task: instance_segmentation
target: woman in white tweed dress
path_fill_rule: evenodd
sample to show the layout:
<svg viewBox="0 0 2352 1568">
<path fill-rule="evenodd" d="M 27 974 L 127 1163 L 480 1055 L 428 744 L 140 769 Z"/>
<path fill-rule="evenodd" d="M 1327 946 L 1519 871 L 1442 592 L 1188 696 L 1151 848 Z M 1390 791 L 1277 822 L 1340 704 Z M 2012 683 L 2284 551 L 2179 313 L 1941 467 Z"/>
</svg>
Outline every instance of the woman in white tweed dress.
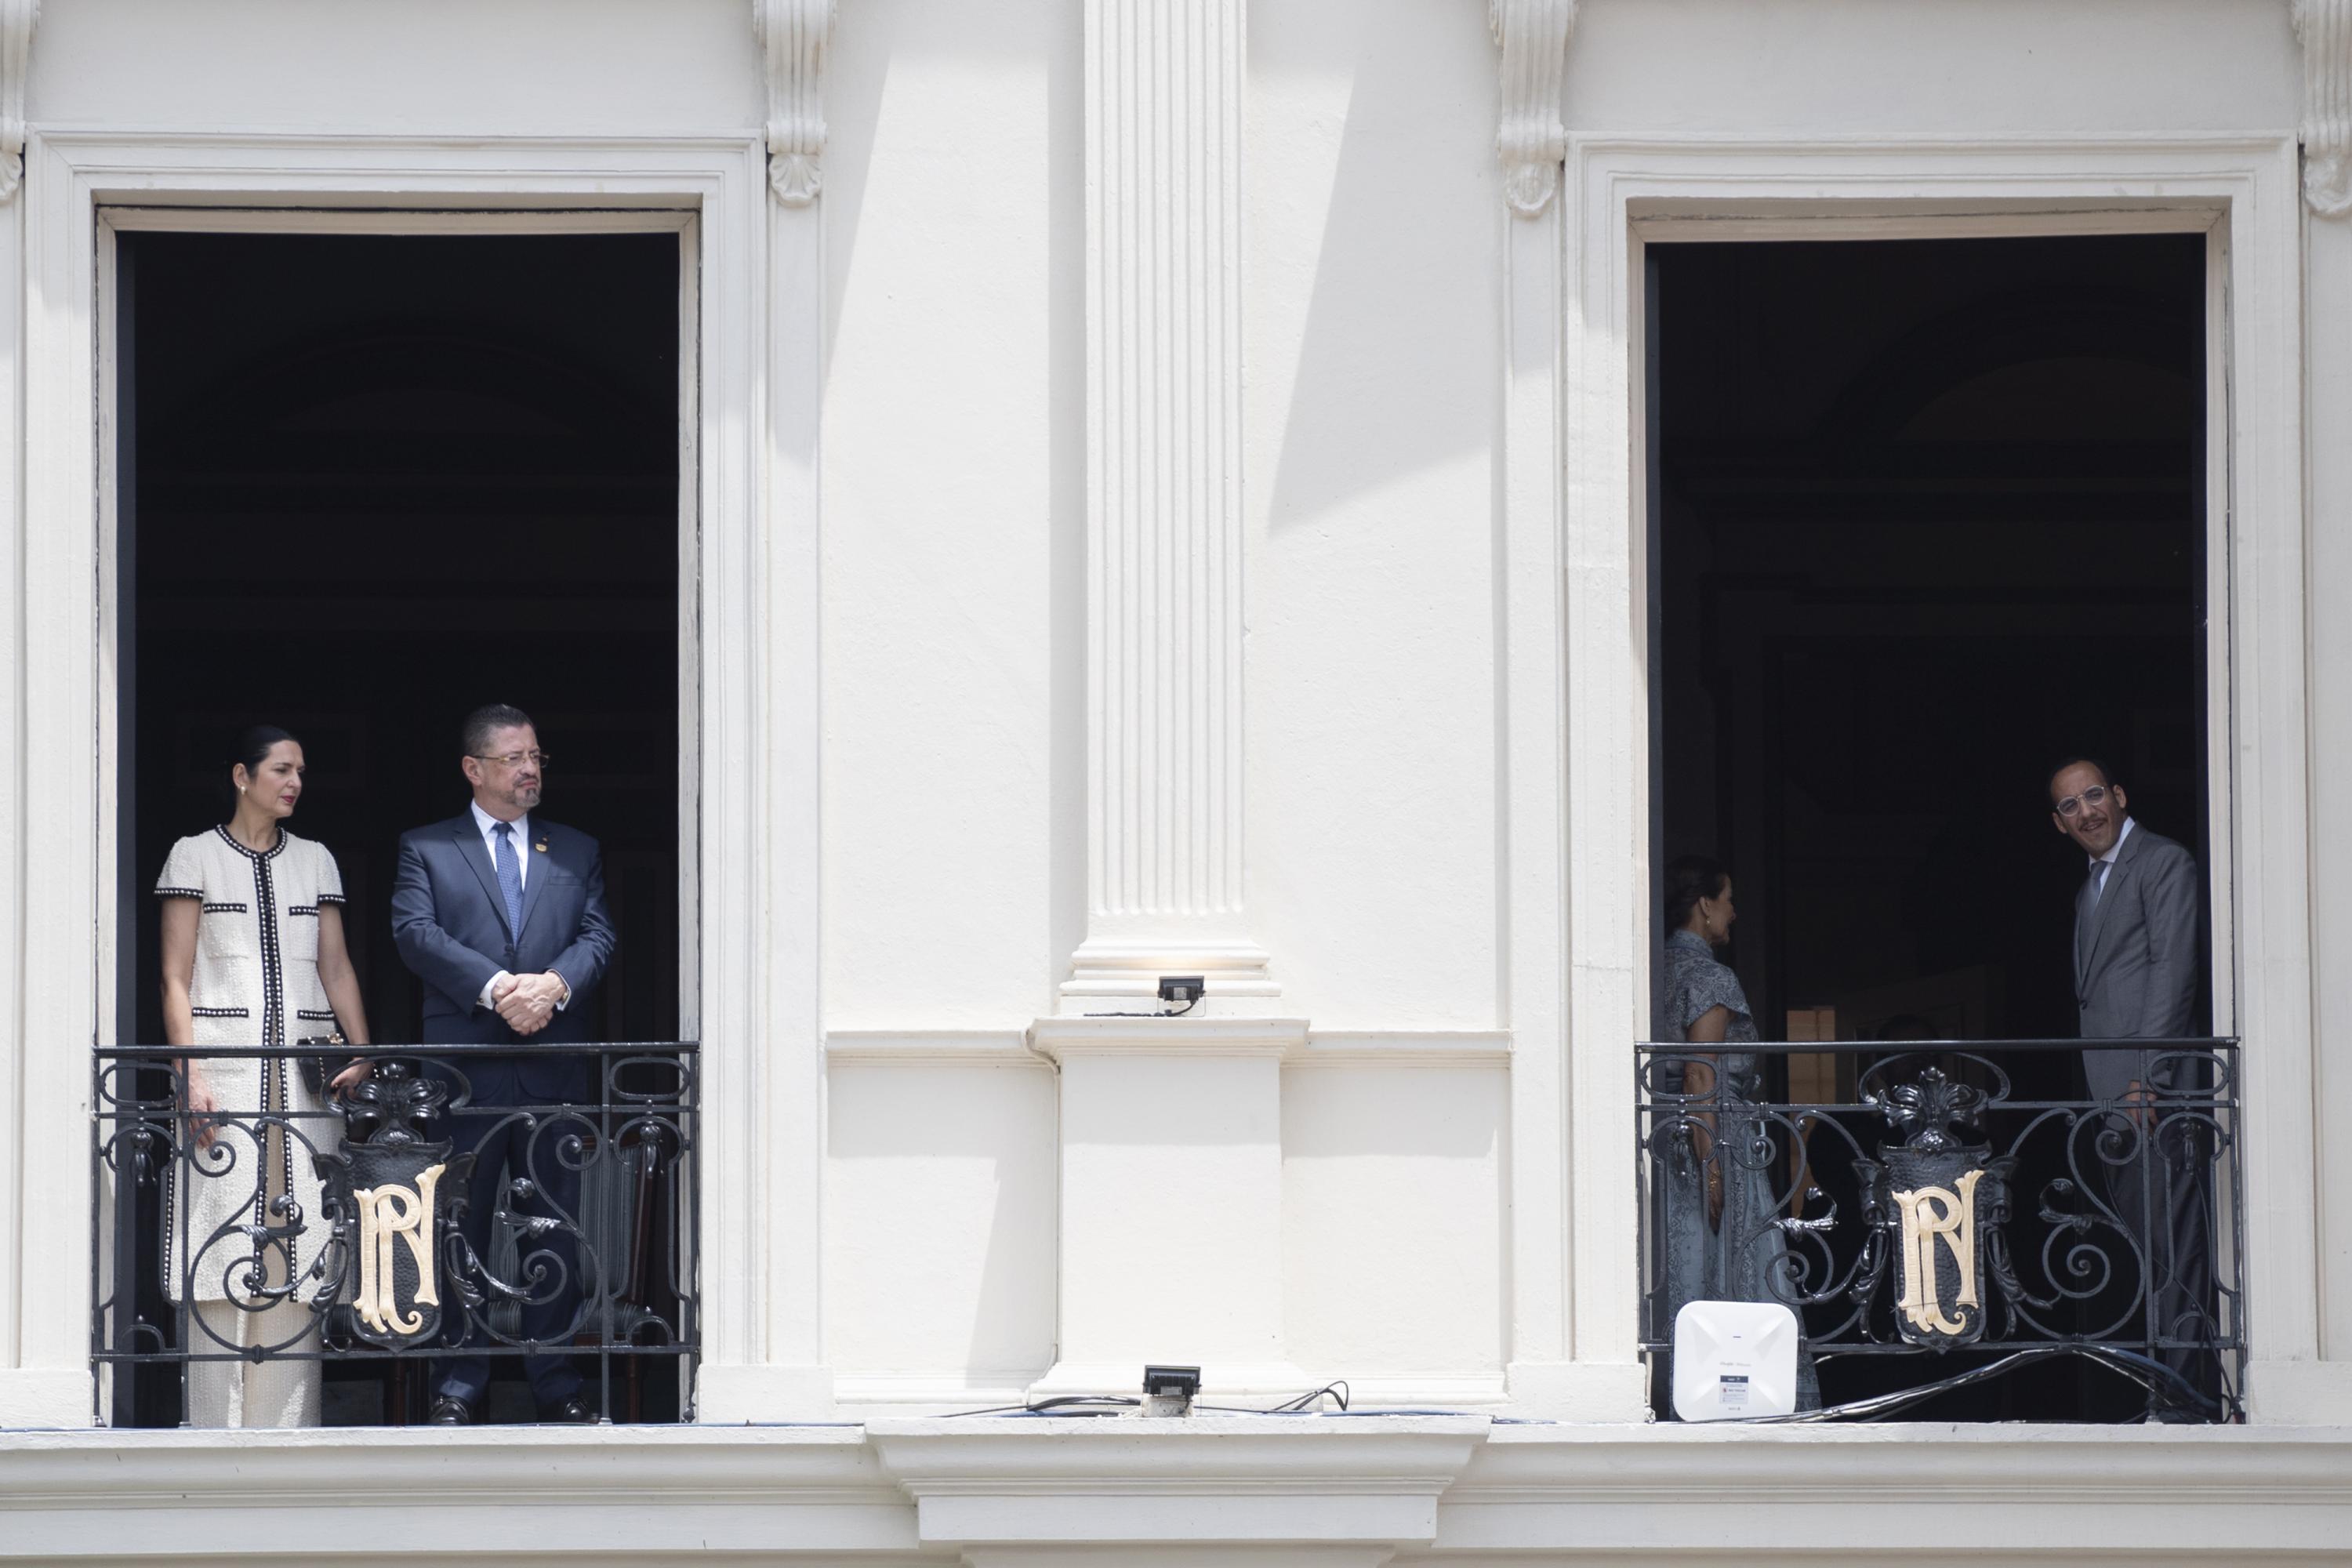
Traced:
<svg viewBox="0 0 2352 1568">
<path fill-rule="evenodd" d="M 265 726 L 247 732 L 230 773 L 237 802 L 232 821 L 174 845 L 160 879 L 163 1019 L 168 1044 L 187 1047 L 279 1047 L 339 1032 L 354 1046 L 369 1039 L 360 994 L 342 934 L 341 875 L 325 847 L 284 831 L 302 791 L 301 744 L 285 731 Z M 306 1142 L 330 1147 L 337 1127 L 289 1057 L 182 1058 L 189 1121 L 166 1176 L 163 1274 L 167 1298 L 188 1308 L 184 1351 L 225 1358 L 258 1344 L 313 1355 L 320 1346 L 310 1302 L 320 1282 L 308 1276 L 324 1239 L 319 1180 Z M 196 1426 L 297 1426 L 319 1423 L 320 1367 L 317 1360 L 219 1360 L 187 1363 L 187 1421 Z M 356 1064 L 335 1079 L 339 1089 L 366 1073 Z"/>
</svg>

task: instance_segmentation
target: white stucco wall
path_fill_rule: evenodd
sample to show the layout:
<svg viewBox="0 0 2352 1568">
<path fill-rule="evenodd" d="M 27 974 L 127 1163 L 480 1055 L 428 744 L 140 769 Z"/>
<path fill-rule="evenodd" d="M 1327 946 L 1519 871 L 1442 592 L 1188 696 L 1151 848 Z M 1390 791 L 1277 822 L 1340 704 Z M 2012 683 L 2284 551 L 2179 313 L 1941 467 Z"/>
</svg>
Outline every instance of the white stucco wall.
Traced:
<svg viewBox="0 0 2352 1568">
<path fill-rule="evenodd" d="M 982 8 L 885 0 L 835 36 L 824 212 L 831 290 L 824 433 L 825 1005 L 829 1028 L 1017 1027 L 1048 1009 L 1074 920 L 1073 680 L 1084 621 L 1072 614 L 1082 530 L 1083 310 L 1078 290 L 1079 20 L 1076 8 L 1031 0 Z"/>
<path fill-rule="evenodd" d="M 1498 778 L 1498 490 L 1502 213 L 1492 147 L 1495 48 L 1475 7 L 1261 0 L 1250 9 L 1244 263 L 1249 922 L 1283 988 L 1277 1009 L 1324 1032 L 1509 1029 L 1502 959 L 1508 853 Z M 834 1031 L 1013 1030 L 1046 1012 L 1082 914 L 1083 594 L 1082 40 L 1075 7 L 998 7 L 983 23 L 954 7 L 874 4 L 836 36 L 827 220 L 835 292 L 826 411 L 826 1021 Z M 1992 4 L 1955 11 L 1822 0 L 1776 4 L 1586 0 L 1570 51 L 1564 117 L 1574 133 L 1828 138 L 2276 131 L 2295 119 L 2298 64 L 2285 5 Z M 1426 1074 L 1334 1064 L 1285 1077 L 1290 1328 L 1317 1373 L 1499 1375 L 1508 1342 L 1500 1294 L 1509 1264 L 1500 1223 L 1511 1193 L 1500 1064 L 1457 1068 L 1433 1100 Z M 866 1369 L 890 1359 L 883 1324 L 900 1323 L 922 1367 L 946 1373 L 861 1239 L 902 1199 L 846 1173 L 836 1137 L 827 1258 L 828 1338 Z M 987 1145 L 985 1158 L 929 1167 L 908 1194 L 974 1212 L 1050 1151 L 1050 1131 L 1022 1119 L 978 1130 L 943 1087 L 971 1069 L 911 1062 L 856 1070 L 899 1079 L 941 1146 Z M 1459 1289 L 1388 1300 L 1346 1260 L 1375 1232 L 1403 1258 L 1444 1256 Z M 1028 1258 L 1050 1251 L 1048 1200 L 994 1211 Z M 943 1323 L 986 1318 L 980 1280 L 943 1279 L 932 1294 Z M 863 1117 L 887 1095 L 836 1089 L 834 1114 Z M 1461 1134 L 1465 1104 L 1493 1135 L 1484 1148 Z M 1559 1040 L 1520 1037 L 1518 1052 L 1557 1052 Z"/>
<path fill-rule="evenodd" d="M 646 136 L 731 132 L 761 123 L 765 94 L 746 6 L 732 0 L 663 0 L 657 6 L 620 0 L 418 1 L 383 6 L 323 5 L 286 0 L 42 0 L 26 98 L 31 123 L 200 132 L 354 132 L 393 135 Z"/>
<path fill-rule="evenodd" d="M 2038 134 L 2232 132 L 2292 127 L 2298 114 L 2300 71 L 2286 0 L 1980 0 L 1958 6 L 1891 6 L 1874 0 L 1797 0 L 1761 5 L 1727 0 L 1582 0 L 1567 67 L 1564 120 L 1575 133 L 1734 133 L 1760 140 L 1929 134 L 1994 139 Z"/>
<path fill-rule="evenodd" d="M 1281 994 L 1255 1011 L 1305 1020 L 1310 1047 L 1279 1071 L 1280 1315 L 1289 1362 L 1380 1397 L 1530 1409 L 1515 1362 L 1629 1357 L 1563 1302 L 1580 1288 L 1524 1227 L 1622 1229 L 1619 1206 L 1580 1210 L 1575 1178 L 1631 1165 L 1615 1145 L 1568 1146 L 1570 952 L 1506 954 L 1535 920 L 1519 871 L 1550 826 L 1511 816 L 1510 631 L 1513 461 L 1585 485 L 1549 401 L 1550 446 L 1507 453 L 1509 403 L 1559 374 L 1557 336 L 1533 370 L 1506 359 L 1505 320 L 1582 308 L 1573 283 L 1606 258 L 1580 253 L 1560 202 L 1532 221 L 1503 207 L 1495 45 L 1476 0 L 1252 0 L 1243 121 L 1243 499 L 1246 562 L 1247 906 Z M 1055 1363 L 1065 1205 L 1055 1067 L 1027 1047 L 1086 929 L 1085 8 L 1072 0 L 843 0 L 828 58 L 822 259 L 815 670 L 820 781 L 816 1037 L 761 1039 L 772 1065 L 825 1063 L 808 1108 L 814 1232 L 727 1288 L 756 1309 L 805 1289 L 828 1386 L 798 1382 L 759 1418 L 934 1408 L 1020 1394 Z M 2300 67 L 2285 0 L 1584 0 L 1568 57 L 1562 116 L 1573 135 L 1845 143 L 1872 139 L 2277 135 L 2300 115 Z M 44 0 L 27 100 L 34 127 L 441 137 L 753 139 L 769 110 L 741 0 L 419 0 L 361 7 L 288 0 Z M 2315 612 L 2343 561 L 2344 446 L 2326 434 L 2345 396 L 2346 246 L 2315 240 L 2313 550 Z M 2331 619 L 2315 613 L 2312 712 L 2319 952 L 2338 948 L 2351 691 Z M 2352 1223 L 2322 1197 L 2309 1362 L 2352 1342 Z M 0 1311 L 0 1371 L 75 1381 L 74 1344 Z M 0 1081 L 29 1085 L 22 1117 L 74 1120 L 70 1074 L 29 1072 L 29 1037 L 15 1022 Z M 2352 1115 L 2352 1077 L 2331 1048 L 2315 1074 L 2328 1115 Z M 750 1152 L 709 1182 L 766 1194 L 790 1184 Z M 0 1249 L 18 1245 L 34 1195 L 0 1181 Z M 740 1340 L 782 1360 L 784 1310 Z M 10 787 L 21 804 L 40 764 L 18 746 Z M 1635 845 L 1574 841 L 1572 857 L 1630 858 Z M 1588 1268 L 1587 1296 L 1630 1295 L 1630 1281 Z M 2322 1039 L 2347 1005 L 2324 974 Z M 1546 1543 L 1496 1526 L 1462 1545 Z"/>
<path fill-rule="evenodd" d="M 1453 8 L 1394 0 L 1339 7 L 1296 0 L 1253 5 L 1246 147 L 1244 387 L 1247 440 L 1250 890 L 1255 928 L 1275 956 L 1284 1010 L 1333 1029 L 1495 1028 L 1497 1018 L 1498 892 L 1493 514 L 1498 405 L 1499 176 L 1492 155 L 1493 45 Z"/>
</svg>

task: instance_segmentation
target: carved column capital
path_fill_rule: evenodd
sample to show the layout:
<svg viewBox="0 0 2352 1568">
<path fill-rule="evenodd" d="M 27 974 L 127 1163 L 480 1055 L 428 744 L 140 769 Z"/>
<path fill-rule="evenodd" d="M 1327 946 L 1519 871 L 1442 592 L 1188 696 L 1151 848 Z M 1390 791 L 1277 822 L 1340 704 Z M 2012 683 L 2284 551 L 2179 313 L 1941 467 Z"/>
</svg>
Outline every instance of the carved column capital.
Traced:
<svg viewBox="0 0 2352 1568">
<path fill-rule="evenodd" d="M 11 200 L 22 183 L 26 131 L 25 113 L 26 88 L 32 38 L 38 10 L 38 0 L 0 0 L 0 202 Z"/>
<path fill-rule="evenodd" d="M 1489 23 L 1501 51 L 1499 124 L 1496 143 L 1509 206 L 1522 216 L 1537 216 L 1548 205 L 1556 188 L 1566 149 L 1566 131 L 1559 116 L 1567 48 L 1578 0 L 1489 0 Z"/>
<path fill-rule="evenodd" d="M 2300 132 L 2304 153 L 2303 182 L 2306 200 L 2315 212 L 2335 217 L 2352 211 L 2352 0 L 2295 0 L 2293 17 L 2304 64 L 2304 98 Z"/>
<path fill-rule="evenodd" d="M 824 57 L 836 13 L 835 0 L 752 0 L 754 32 L 764 50 L 768 97 L 766 126 L 770 182 L 776 195 L 788 205 L 804 205 L 814 200 L 823 182 L 818 160 L 826 136 L 822 93 Z"/>
</svg>

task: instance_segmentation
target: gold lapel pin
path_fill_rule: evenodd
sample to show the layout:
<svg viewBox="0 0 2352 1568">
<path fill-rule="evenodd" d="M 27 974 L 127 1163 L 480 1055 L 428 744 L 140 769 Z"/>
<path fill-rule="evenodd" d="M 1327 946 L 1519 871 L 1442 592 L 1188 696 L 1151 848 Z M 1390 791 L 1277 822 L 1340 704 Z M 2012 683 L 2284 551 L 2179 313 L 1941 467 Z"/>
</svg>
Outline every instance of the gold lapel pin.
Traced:
<svg viewBox="0 0 2352 1568">
<path fill-rule="evenodd" d="M 541 853 L 547 853 L 549 849 L 548 842 L 543 839 L 534 844 L 535 851 Z"/>
</svg>

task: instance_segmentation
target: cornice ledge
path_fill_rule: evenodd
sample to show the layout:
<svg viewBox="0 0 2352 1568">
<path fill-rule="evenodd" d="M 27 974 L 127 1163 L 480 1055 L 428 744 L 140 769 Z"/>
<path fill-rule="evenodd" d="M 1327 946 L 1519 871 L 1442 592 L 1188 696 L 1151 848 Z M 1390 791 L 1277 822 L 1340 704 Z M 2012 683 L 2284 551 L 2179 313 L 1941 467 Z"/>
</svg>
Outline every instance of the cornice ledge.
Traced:
<svg viewBox="0 0 2352 1568">
<path fill-rule="evenodd" d="M 1851 1504 L 1853 1475 L 1868 1472 L 1874 1502 L 1926 1508 L 1997 1494 L 2019 1502 L 2154 1506 L 2292 1501 L 2343 1508 L 2352 1505 L 2352 1429 L 2251 1427 L 1945 1426 L 1946 1426 L 1729 1427 L 1570 1425 L 1499 1427 L 1479 1449 L 1444 1504 L 1653 1504 L 1688 1495 L 1693 1474 L 1705 1473 L 1711 1501 L 1727 1506 L 1753 1502 Z"/>
<path fill-rule="evenodd" d="M 1516 214 L 1531 218 L 1543 212 L 1557 189 L 1568 137 L 1559 115 L 1566 52 L 1577 9 L 1577 0 L 1489 0 L 1489 26 L 1501 50 L 1499 117 L 1496 148 L 1504 170 L 1506 200 Z"/>
<path fill-rule="evenodd" d="M 1235 1057 L 1285 1058 L 1306 1051 L 1310 1032 L 1307 1020 L 1255 1018 L 1214 1019 L 1147 1016 L 1080 1016 L 1038 1019 L 1028 1031 L 1031 1048 L 1058 1064 L 1073 1056 L 1178 1056 L 1189 1058 Z"/>
<path fill-rule="evenodd" d="M 865 1430 L 885 1469 L 914 1496 L 1045 1484 L 1057 1489 L 1198 1495 L 1205 1484 L 1223 1490 L 1285 1493 L 1307 1482 L 1344 1491 L 1419 1490 L 1453 1484 L 1494 1427 L 1486 1415 L 1329 1416 L 1215 1415 L 1186 1417 L 884 1418 L 868 1422 Z"/>
<path fill-rule="evenodd" d="M 467 1430 L 428 1436 L 426 1428 L 326 1428 L 226 1431 L 88 1429 L 0 1432 L 0 1520 L 17 1510 L 63 1508 L 173 1511 L 221 1502 L 303 1508 L 325 1494 L 353 1500 L 432 1496 L 436 1517 L 450 1518 L 508 1506 L 524 1493 L 553 1505 L 602 1502 L 667 1508 L 774 1502 L 835 1505 L 888 1503 L 898 1495 L 855 1426 L 759 1427 L 681 1426 Z"/>
<path fill-rule="evenodd" d="M 837 11 L 836 0 L 752 0 L 754 35 L 764 49 L 768 107 L 765 129 L 771 188 L 786 205 L 805 206 L 814 201 L 823 185 L 819 159 L 827 133 L 823 113 L 824 58 Z"/>
<path fill-rule="evenodd" d="M 1030 1525 L 1015 1527 L 1006 1506 L 1052 1500 L 1057 1535 L 1095 1540 L 1430 1539 L 1437 1500 L 1464 1471 L 1492 1428 L 1485 1416 L 1321 1418 L 1211 1416 L 1177 1419 L 1119 1418 L 991 1420 L 920 1418 L 874 1421 L 866 1429 L 882 1466 L 916 1502 L 924 1541 L 1024 1538 Z M 1301 1498 L 1315 1499 L 1311 1519 L 1296 1510 Z"/>
<path fill-rule="evenodd" d="M 33 36 L 40 0 L 0 0 L 0 204 L 11 200 L 22 184 L 27 132 L 26 119 L 26 92 Z"/>
<path fill-rule="evenodd" d="M 2292 16 L 2304 65 L 2304 99 L 2299 135 L 2304 151 L 2303 183 L 2305 200 L 2316 214 L 2336 217 L 2352 211 L 2352 0 L 2295 0 Z"/>
<path fill-rule="evenodd" d="M 1011 1064 L 1039 1067 L 1038 1058 L 1028 1049 L 1025 1034 L 1020 1029 L 852 1029 L 828 1030 L 824 1037 L 824 1053 L 829 1062 Z"/>
</svg>

